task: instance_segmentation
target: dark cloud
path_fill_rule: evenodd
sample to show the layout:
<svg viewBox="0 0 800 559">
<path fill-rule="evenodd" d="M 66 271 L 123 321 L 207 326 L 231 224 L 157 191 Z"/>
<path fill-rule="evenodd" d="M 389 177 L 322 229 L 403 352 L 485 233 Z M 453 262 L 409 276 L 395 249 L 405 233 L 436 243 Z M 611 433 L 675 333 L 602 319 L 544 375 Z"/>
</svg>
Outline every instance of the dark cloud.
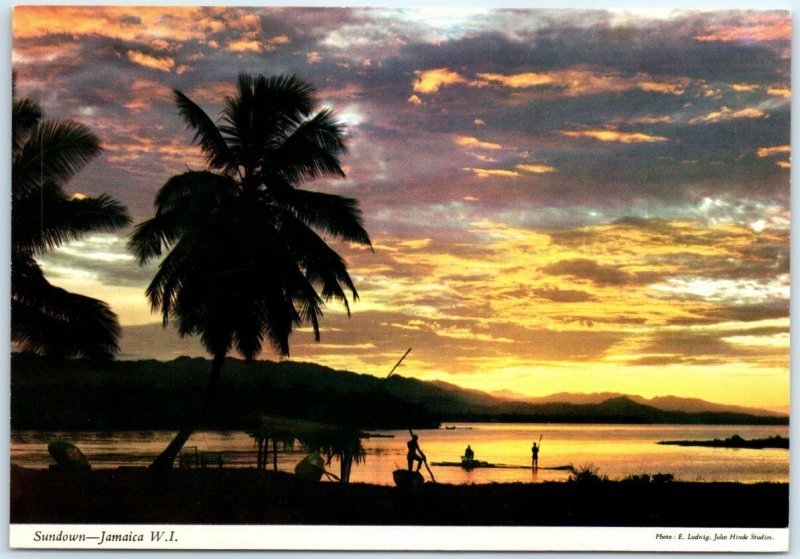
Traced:
<svg viewBox="0 0 800 559">
<path fill-rule="evenodd" d="M 785 318 L 789 316 L 790 308 L 789 299 L 784 300 L 771 301 L 755 304 L 725 304 L 716 306 L 712 308 L 703 310 L 701 315 L 693 317 L 677 317 L 669 319 L 669 324 L 689 326 L 693 325 L 712 324 L 720 322 L 753 322 L 765 320 Z"/>
<path fill-rule="evenodd" d="M 599 286 L 624 285 L 636 282 L 636 276 L 621 269 L 615 266 L 601 264 L 589 259 L 577 258 L 575 259 L 563 260 L 544 267 L 542 271 L 548 274 L 569 276 L 580 279 L 586 279 Z"/>
<path fill-rule="evenodd" d="M 530 291 L 535 296 L 556 302 L 564 302 L 568 303 L 575 302 L 595 301 L 595 297 L 591 294 L 585 291 L 565 289 L 555 288 L 544 288 L 542 289 L 534 289 Z"/>
<path fill-rule="evenodd" d="M 126 25 L 139 25 L 143 22 L 140 17 L 132 15 L 124 15 L 119 18 L 121 22 Z"/>
</svg>

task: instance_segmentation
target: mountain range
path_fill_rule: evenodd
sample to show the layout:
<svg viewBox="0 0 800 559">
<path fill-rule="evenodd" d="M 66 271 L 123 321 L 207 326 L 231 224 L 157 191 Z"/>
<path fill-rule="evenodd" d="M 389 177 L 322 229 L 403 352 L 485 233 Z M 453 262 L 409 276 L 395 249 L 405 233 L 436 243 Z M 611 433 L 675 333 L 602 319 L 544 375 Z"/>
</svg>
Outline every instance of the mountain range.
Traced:
<svg viewBox="0 0 800 559">
<path fill-rule="evenodd" d="M 489 395 L 505 400 L 525 402 L 535 404 L 551 403 L 592 404 L 597 404 L 607 400 L 622 397 L 627 398 L 637 403 L 666 411 L 676 411 L 688 413 L 717 412 L 727 412 L 767 416 L 781 416 L 788 415 L 788 406 L 784 409 L 769 409 L 722 404 L 707 401 L 702 399 L 681 397 L 671 395 L 648 398 L 636 395 L 613 392 L 575 393 L 561 392 L 539 397 L 530 397 L 506 390 L 490 392 Z"/>
<path fill-rule="evenodd" d="M 206 429 L 251 429 L 260 413 L 375 428 L 431 427 L 450 422 L 648 423 L 697 424 L 787 424 L 789 416 L 684 398 L 665 397 L 648 400 L 635 396 L 606 393 L 586 395 L 557 394 L 540 399 L 491 394 L 442 382 L 427 382 L 395 374 L 387 379 L 300 362 L 243 361 L 231 358 L 227 359 L 213 410 L 205 419 Z M 207 359 L 182 357 L 169 361 L 118 361 L 103 365 L 82 361 L 52 360 L 29 354 L 11 354 L 11 429 L 65 430 L 172 429 L 198 406 L 210 365 Z"/>
</svg>

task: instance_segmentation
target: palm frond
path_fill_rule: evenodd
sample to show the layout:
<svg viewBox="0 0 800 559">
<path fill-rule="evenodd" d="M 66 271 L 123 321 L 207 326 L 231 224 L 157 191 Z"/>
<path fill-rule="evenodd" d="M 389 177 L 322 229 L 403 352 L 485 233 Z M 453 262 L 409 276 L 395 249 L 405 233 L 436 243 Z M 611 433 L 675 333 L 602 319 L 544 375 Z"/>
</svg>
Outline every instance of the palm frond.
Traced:
<svg viewBox="0 0 800 559">
<path fill-rule="evenodd" d="M 195 131 L 193 143 L 199 144 L 210 168 L 215 169 L 230 169 L 230 153 L 227 145 L 220 131 L 210 117 L 184 93 L 176 89 L 173 94 L 180 115 L 189 127 Z"/>
<path fill-rule="evenodd" d="M 12 159 L 17 157 L 22 149 L 22 147 L 32 131 L 40 121 L 42 116 L 41 107 L 34 101 L 28 98 L 24 98 L 20 100 L 14 100 L 12 106 Z"/>
<path fill-rule="evenodd" d="M 272 152 L 267 152 L 260 163 L 265 176 L 278 175 L 292 185 L 325 177 L 345 177 L 338 158 L 347 151 L 343 138 L 344 131 L 343 126 L 334 120 L 331 112 L 326 110 L 318 113 L 311 118 L 304 121 L 291 131 L 287 135 Z"/>
<path fill-rule="evenodd" d="M 41 253 L 59 246 L 69 241 L 77 240 L 87 233 L 112 231 L 128 225 L 131 221 L 124 206 L 109 196 L 104 194 L 97 197 L 78 199 L 68 199 L 59 186 L 51 182 L 46 182 L 42 186 L 29 191 L 26 196 L 16 200 L 12 208 L 12 243 L 14 250 L 30 253 Z"/>
<path fill-rule="evenodd" d="M 110 360 L 119 349 L 118 342 L 121 331 L 116 316 L 107 304 L 96 299 L 72 293 L 51 285 L 44 277 L 36 263 L 31 258 L 16 258 L 12 268 L 11 322 L 12 340 L 18 345 L 19 349 L 53 357 Z"/>
<path fill-rule="evenodd" d="M 280 205 L 292 211 L 300 220 L 309 225 L 340 239 L 371 247 L 371 241 L 368 234 L 363 225 L 363 217 L 357 200 L 337 195 L 299 189 L 287 188 L 274 188 L 269 192 Z"/>
<path fill-rule="evenodd" d="M 67 182 L 101 151 L 99 138 L 86 127 L 73 121 L 55 120 L 48 120 L 40 123 L 31 130 L 27 140 L 12 163 L 12 192 L 15 199 L 25 196 L 30 190 L 47 182 L 62 184 Z"/>
</svg>

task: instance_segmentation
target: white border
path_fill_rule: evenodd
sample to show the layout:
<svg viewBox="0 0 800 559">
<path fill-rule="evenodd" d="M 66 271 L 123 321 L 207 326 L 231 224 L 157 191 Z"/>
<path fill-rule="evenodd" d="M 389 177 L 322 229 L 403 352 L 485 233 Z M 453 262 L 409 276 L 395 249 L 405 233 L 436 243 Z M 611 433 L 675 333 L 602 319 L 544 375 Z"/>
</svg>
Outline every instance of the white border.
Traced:
<svg viewBox="0 0 800 559">
<path fill-rule="evenodd" d="M 717 528 L 506 527 L 436 526 L 403 526 L 381 527 L 370 526 L 292 525 L 245 526 L 237 525 L 99 525 L 17 524 L 10 527 L 10 543 L 13 548 L 68 549 L 253 550 L 273 549 L 290 550 L 326 550 L 378 551 L 403 549 L 409 551 L 574 551 L 746 552 L 788 552 L 789 529 Z M 46 535 L 62 535 L 87 538 L 80 541 L 44 541 Z M 132 535 L 141 541 L 105 541 L 105 534 Z M 156 532 L 163 534 L 160 541 L 153 541 L 152 534 Z"/>
<path fill-rule="evenodd" d="M 364 550 L 369 548 L 353 546 L 355 542 L 378 540 L 373 550 L 420 550 L 421 534 L 432 528 L 412 528 L 305 526 L 207 526 L 183 525 L 170 528 L 185 534 L 188 542 L 196 532 L 195 547 L 177 545 L 172 549 L 268 549 L 270 541 L 282 542 L 274 549 L 310 550 L 337 549 L 323 537 L 327 531 L 334 530 L 341 549 Z M 562 545 L 551 550 L 595 551 L 628 550 L 648 551 L 701 552 L 714 554 L 733 551 L 746 552 L 780 552 L 788 549 L 789 529 L 776 530 L 775 549 L 734 547 L 678 547 L 656 546 L 644 541 L 647 534 L 668 533 L 676 529 L 636 528 L 619 529 L 611 528 L 466 528 L 436 527 L 438 546 L 428 549 L 467 550 L 474 537 L 480 540 L 480 550 L 513 550 L 505 546 L 511 540 L 501 535 L 516 532 L 530 543 L 513 549 L 546 549 L 530 545 L 531 540 L 543 543 L 558 533 Z M 187 5 L 349 7 L 425 7 L 433 4 L 427 0 L 100 0 L 0 0 L 0 69 L 0 153 L 10 153 L 11 5 L 39 4 L 60 5 Z M 788 9 L 800 12 L 800 0 L 672 0 L 668 2 L 652 0 L 435 0 L 434 5 L 461 7 L 479 6 L 485 7 L 601 9 L 611 7 L 627 9 L 658 8 L 733 10 L 738 9 Z M 21 554 L 28 559 L 64 557 L 51 551 L 10 551 L 8 547 L 35 549 L 32 541 L 37 525 L 11 525 L 9 531 L 0 529 L 0 557 Z M 9 525 L 9 453 L 7 447 L 0 457 L 0 525 Z M 796 50 L 800 44 L 800 19 L 793 18 L 792 91 L 800 91 L 800 59 Z M 0 262 L 10 262 L 9 229 L 0 226 Z M 10 340 L 9 307 L 0 304 L 0 338 Z M 800 297 L 795 297 L 799 266 L 793 266 L 791 285 L 791 316 L 800 310 Z M 800 227 L 793 219 L 791 257 L 795 263 L 800 262 L 800 246 L 797 242 Z M 800 215 L 800 197 L 796 196 L 797 173 L 793 171 L 791 179 L 793 193 L 791 206 L 793 215 Z M 796 446 L 790 452 L 790 477 L 796 480 L 800 474 Z M 10 224 L 10 196 L 0 196 L 0 215 Z M 10 167 L 0 170 L 0 192 L 10 191 Z M 0 378 L 7 388 L 10 376 L 8 359 L 0 359 Z M 796 481 L 790 484 L 790 511 L 799 501 L 800 487 Z M 790 353 L 792 366 L 797 362 L 797 335 L 792 328 Z M 6 388 L 0 402 L 0 415 L 9 418 L 9 403 Z M 234 534 L 257 539 L 257 545 L 237 546 Z M 10 295 L 10 274 L 0 274 L 0 288 Z M 800 145 L 800 135 L 792 114 L 792 145 Z M 294 559 L 319 557 L 319 551 L 292 553 Z M 791 382 L 792 401 L 800 399 L 800 384 Z M 0 422 L 0 435 L 10 440 L 8 421 Z M 165 530 L 165 526 L 134 525 L 130 529 Z M 790 423 L 790 437 L 800 434 L 797 420 Z M 175 551 L 170 557 L 197 557 L 196 553 Z M 68 529 L 69 525 L 43 525 L 43 530 Z M 79 530 L 104 529 L 104 525 L 81 525 Z M 204 557 L 234 556 L 217 551 L 208 553 Z M 592 559 L 600 559 L 615 556 L 607 553 L 592 554 Z M 144 553 L 122 552 L 125 557 L 142 557 Z M 471 556 L 464 552 L 447 554 L 450 558 Z M 416 553 L 418 559 L 444 556 Z M 108 527 L 119 532 L 128 525 L 113 525 Z M 795 537 L 800 529 L 795 522 L 791 531 Z M 558 558 L 577 557 L 572 553 L 563 553 Z M 96 545 L 96 557 L 106 555 Z M 142 552 L 153 547 L 130 547 Z M 497 554 L 480 553 L 481 559 Z M 706 530 L 678 529 L 701 533 Z M 708 531 L 729 531 L 723 528 Z M 779 538 L 786 542 L 779 547 Z M 401 552 L 393 556 L 407 555 Z"/>
</svg>

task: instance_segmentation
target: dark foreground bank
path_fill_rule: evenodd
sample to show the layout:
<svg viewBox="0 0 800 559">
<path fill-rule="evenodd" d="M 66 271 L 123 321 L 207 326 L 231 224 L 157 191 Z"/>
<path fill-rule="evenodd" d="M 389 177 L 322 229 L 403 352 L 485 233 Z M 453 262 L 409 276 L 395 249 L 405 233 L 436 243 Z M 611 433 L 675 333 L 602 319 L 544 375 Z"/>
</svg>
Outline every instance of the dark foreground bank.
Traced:
<svg viewBox="0 0 800 559">
<path fill-rule="evenodd" d="M 157 475 L 144 470 L 99 470 L 82 473 L 70 473 L 11 468 L 11 523 L 162 523 L 189 524 L 476 525 L 649 526 L 718 527 L 786 527 L 788 523 L 788 484 L 765 484 L 604 481 L 588 483 L 563 483 L 463 485 L 427 484 L 414 494 L 393 487 L 362 484 L 305 483 L 288 474 L 241 469 L 175 471 Z"/>
</svg>

